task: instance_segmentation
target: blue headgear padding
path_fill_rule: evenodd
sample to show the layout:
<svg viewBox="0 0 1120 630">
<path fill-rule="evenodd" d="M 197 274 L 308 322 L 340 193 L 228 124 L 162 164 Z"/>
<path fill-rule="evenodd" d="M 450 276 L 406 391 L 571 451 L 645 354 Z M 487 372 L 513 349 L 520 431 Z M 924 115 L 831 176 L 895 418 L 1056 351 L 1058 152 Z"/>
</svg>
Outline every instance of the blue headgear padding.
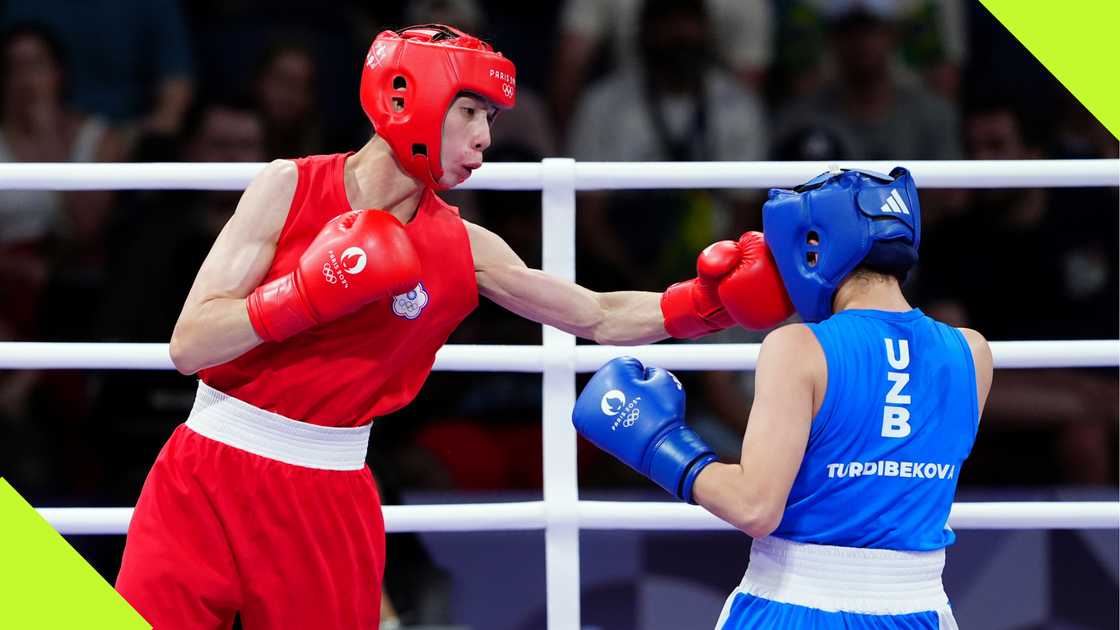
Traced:
<svg viewBox="0 0 1120 630">
<path fill-rule="evenodd" d="M 832 300 L 836 289 L 846 276 L 865 260 L 876 268 L 905 269 L 916 263 L 920 239 L 920 209 L 915 184 L 907 168 L 897 167 L 889 175 L 859 170 L 844 170 L 837 174 L 827 172 L 792 190 L 771 189 L 763 210 L 764 235 L 793 304 L 803 319 L 810 322 L 820 321 L 832 314 Z"/>
</svg>

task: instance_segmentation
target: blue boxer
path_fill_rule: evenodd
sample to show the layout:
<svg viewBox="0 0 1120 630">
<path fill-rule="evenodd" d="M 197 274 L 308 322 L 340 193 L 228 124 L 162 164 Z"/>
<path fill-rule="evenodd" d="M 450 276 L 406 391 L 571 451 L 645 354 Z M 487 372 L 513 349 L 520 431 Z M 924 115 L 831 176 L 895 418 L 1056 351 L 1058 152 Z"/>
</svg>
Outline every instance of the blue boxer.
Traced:
<svg viewBox="0 0 1120 630">
<path fill-rule="evenodd" d="M 606 364 L 590 381 L 577 402 L 572 418 L 579 432 L 683 500 L 697 503 L 755 538 L 744 579 L 728 599 L 716 626 L 723 630 L 761 628 L 956 628 L 941 580 L 945 548 L 955 540 L 948 519 L 962 465 L 971 450 L 992 379 L 992 356 L 986 340 L 975 330 L 952 328 L 909 306 L 900 288 L 919 257 L 920 211 L 916 186 L 905 168 L 886 174 L 834 169 L 792 190 L 773 190 L 763 209 L 765 238 L 791 300 L 805 323 L 787 325 L 770 333 L 763 342 L 756 369 L 755 392 L 739 464 L 723 464 L 684 421 L 684 391 L 670 373 L 624 357 Z"/>
</svg>

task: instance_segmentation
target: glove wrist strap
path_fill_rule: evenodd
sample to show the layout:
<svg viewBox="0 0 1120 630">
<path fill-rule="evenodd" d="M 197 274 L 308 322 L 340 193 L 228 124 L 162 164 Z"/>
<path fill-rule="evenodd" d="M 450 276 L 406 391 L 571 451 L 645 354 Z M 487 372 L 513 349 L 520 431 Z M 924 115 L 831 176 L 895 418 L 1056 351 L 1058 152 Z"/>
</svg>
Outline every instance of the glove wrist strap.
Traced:
<svg viewBox="0 0 1120 630">
<path fill-rule="evenodd" d="M 665 435 L 653 449 L 644 473 L 668 492 L 692 504 L 692 486 L 699 470 L 715 459 L 715 453 L 694 430 L 686 426 L 679 426 Z"/>
<path fill-rule="evenodd" d="M 718 326 L 709 321 L 697 312 L 692 300 L 692 285 L 696 279 L 673 284 L 664 291 L 660 301 L 660 305 L 664 320 L 665 329 L 673 337 L 679 339 L 691 339 L 722 330 L 723 326 Z"/>
<path fill-rule="evenodd" d="M 282 341 L 302 331 L 317 325 L 317 320 L 303 299 L 298 289 L 298 279 L 295 274 L 288 274 L 259 287 L 250 294 L 246 301 L 250 322 L 259 337 L 265 341 Z"/>
</svg>

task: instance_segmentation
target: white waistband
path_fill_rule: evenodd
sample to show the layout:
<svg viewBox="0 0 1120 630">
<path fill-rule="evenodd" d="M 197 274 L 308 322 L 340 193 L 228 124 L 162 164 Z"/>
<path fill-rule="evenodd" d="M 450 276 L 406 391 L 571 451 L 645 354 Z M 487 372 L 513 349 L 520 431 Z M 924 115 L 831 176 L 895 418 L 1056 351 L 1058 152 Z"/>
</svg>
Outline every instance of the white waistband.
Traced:
<svg viewBox="0 0 1120 630">
<path fill-rule="evenodd" d="M 295 420 L 263 409 L 225 394 L 199 381 L 195 402 L 186 424 L 188 428 L 205 437 L 260 456 L 298 466 L 330 470 L 357 470 L 364 466 L 371 424 L 353 428 L 325 427 Z"/>
<path fill-rule="evenodd" d="M 825 610 L 870 614 L 905 614 L 943 609 L 949 604 L 941 579 L 944 562 L 944 550 L 913 552 L 878 549 L 867 549 L 798 543 L 770 537 L 753 540 L 748 567 L 738 591 L 775 601 Z"/>
</svg>

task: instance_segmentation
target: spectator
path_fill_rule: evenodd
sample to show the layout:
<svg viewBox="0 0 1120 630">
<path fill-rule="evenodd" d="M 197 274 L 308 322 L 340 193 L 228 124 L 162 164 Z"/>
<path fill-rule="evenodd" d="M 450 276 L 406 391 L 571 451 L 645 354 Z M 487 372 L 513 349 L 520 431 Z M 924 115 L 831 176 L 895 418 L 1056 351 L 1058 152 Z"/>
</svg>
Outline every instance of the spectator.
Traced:
<svg viewBox="0 0 1120 630">
<path fill-rule="evenodd" d="M 103 228 L 114 195 L 108 192 L 77 192 L 0 190 L 0 336 L 6 339 L 80 341 L 90 332 L 84 318 L 72 316 L 96 302 L 104 268 Z M 11 23 L 0 35 L 0 162 L 80 162 L 119 159 L 120 139 L 102 120 L 73 109 L 67 99 L 70 74 L 65 54 L 52 32 L 43 25 Z M 9 458 L 12 471 L 28 481 L 26 488 L 55 498 L 90 496 L 103 470 L 90 422 L 89 376 L 81 371 L 11 371 L 0 374 L 0 426 L 11 432 L 3 442 L 21 445 Z M 48 460 L 62 463 L 54 466 L 43 465 Z"/>
<path fill-rule="evenodd" d="M 949 102 L 954 103 L 958 100 L 961 82 L 961 68 L 968 53 L 966 31 L 966 7 L 961 0 L 903 0 L 899 5 L 901 28 L 904 36 L 901 48 L 901 57 L 906 66 L 919 74 L 928 86 Z"/>
<path fill-rule="evenodd" d="M 893 17 L 900 42 L 889 62 L 892 73 L 901 81 L 912 84 L 921 82 L 950 102 L 956 103 L 961 79 L 961 68 L 966 56 L 966 8 L 961 0 L 789 0 L 777 3 L 777 46 L 773 87 L 776 95 L 800 97 L 812 93 L 824 80 L 835 77 L 838 69 L 834 60 L 827 53 L 828 22 L 838 14 L 860 9 Z"/>
<path fill-rule="evenodd" d="M 771 151 L 771 159 L 781 161 L 813 161 L 838 162 L 850 159 L 846 153 L 843 141 L 836 133 L 825 127 L 810 126 L 795 129 L 776 139 Z"/>
<path fill-rule="evenodd" d="M 63 0 L 39 0 L 35 2 L 8 3 L 3 13 L 5 23 L 33 21 L 48 24 L 65 44 L 68 56 L 73 62 L 72 74 L 74 103 L 80 109 L 103 116 L 116 123 L 140 123 L 143 132 L 165 134 L 175 133 L 190 102 L 192 90 L 191 61 L 186 30 L 177 0 L 86 0 L 82 2 Z"/>
<path fill-rule="evenodd" d="M 613 63 L 609 65 L 613 72 L 633 72 L 641 62 L 639 26 L 645 0 L 567 0 L 561 10 L 561 26 L 551 83 L 551 99 L 561 129 L 566 132 L 570 116 L 590 78 L 594 60 L 608 49 Z M 699 3 L 711 18 L 713 52 L 716 62 L 728 69 L 741 83 L 744 88 L 753 91 L 761 86 L 771 61 L 772 11 L 768 0 L 707 0 Z M 661 3 L 653 2 L 664 8 L 670 8 Z"/>
<path fill-rule="evenodd" d="M 779 137 L 808 126 L 825 127 L 840 136 L 845 144 L 845 152 L 855 159 L 874 160 L 939 159 L 959 159 L 961 155 L 957 115 L 947 102 L 920 84 L 905 80 L 892 70 L 892 61 L 899 53 L 896 5 L 880 2 L 863 4 L 846 2 L 828 16 L 827 28 L 829 48 L 835 56 L 836 76 L 811 93 L 784 108 L 777 125 Z"/>
<path fill-rule="evenodd" d="M 639 36 L 642 63 L 635 68 L 622 68 L 592 88 L 582 99 L 573 127 L 571 153 L 578 160 L 625 161 L 754 160 L 765 158 L 767 145 L 763 111 L 756 97 L 716 64 L 709 47 L 711 36 L 709 17 L 702 0 L 648 0 L 640 13 Z M 751 193 L 710 193 L 706 191 L 651 193 L 583 194 L 578 218 L 581 243 L 589 260 L 580 260 L 602 277 L 586 279 L 594 285 L 648 287 L 689 276 L 694 270 L 696 252 L 712 240 L 759 223 Z"/>
<path fill-rule="evenodd" d="M 120 155 L 120 140 L 99 117 L 88 116 L 72 108 L 65 99 L 70 74 L 62 48 L 49 30 L 42 26 L 27 24 L 10 26 L 0 37 L 2 64 L 0 82 L 0 162 L 67 162 L 116 161 Z M 71 271 L 87 274 L 94 270 L 86 265 L 96 260 L 101 248 L 101 230 L 113 199 L 112 192 L 0 191 L 0 306 L 0 319 L 6 319 L 17 338 L 35 337 L 40 327 L 36 317 L 40 295 L 49 280 L 52 252 L 58 256 L 53 262 L 55 276 Z"/>
<path fill-rule="evenodd" d="M 286 159 L 321 153 L 323 149 L 322 124 L 316 99 L 317 72 L 314 57 L 308 47 L 295 39 L 275 42 L 263 54 L 254 73 L 253 84 L 253 96 L 265 125 L 266 159 Z"/>
</svg>

